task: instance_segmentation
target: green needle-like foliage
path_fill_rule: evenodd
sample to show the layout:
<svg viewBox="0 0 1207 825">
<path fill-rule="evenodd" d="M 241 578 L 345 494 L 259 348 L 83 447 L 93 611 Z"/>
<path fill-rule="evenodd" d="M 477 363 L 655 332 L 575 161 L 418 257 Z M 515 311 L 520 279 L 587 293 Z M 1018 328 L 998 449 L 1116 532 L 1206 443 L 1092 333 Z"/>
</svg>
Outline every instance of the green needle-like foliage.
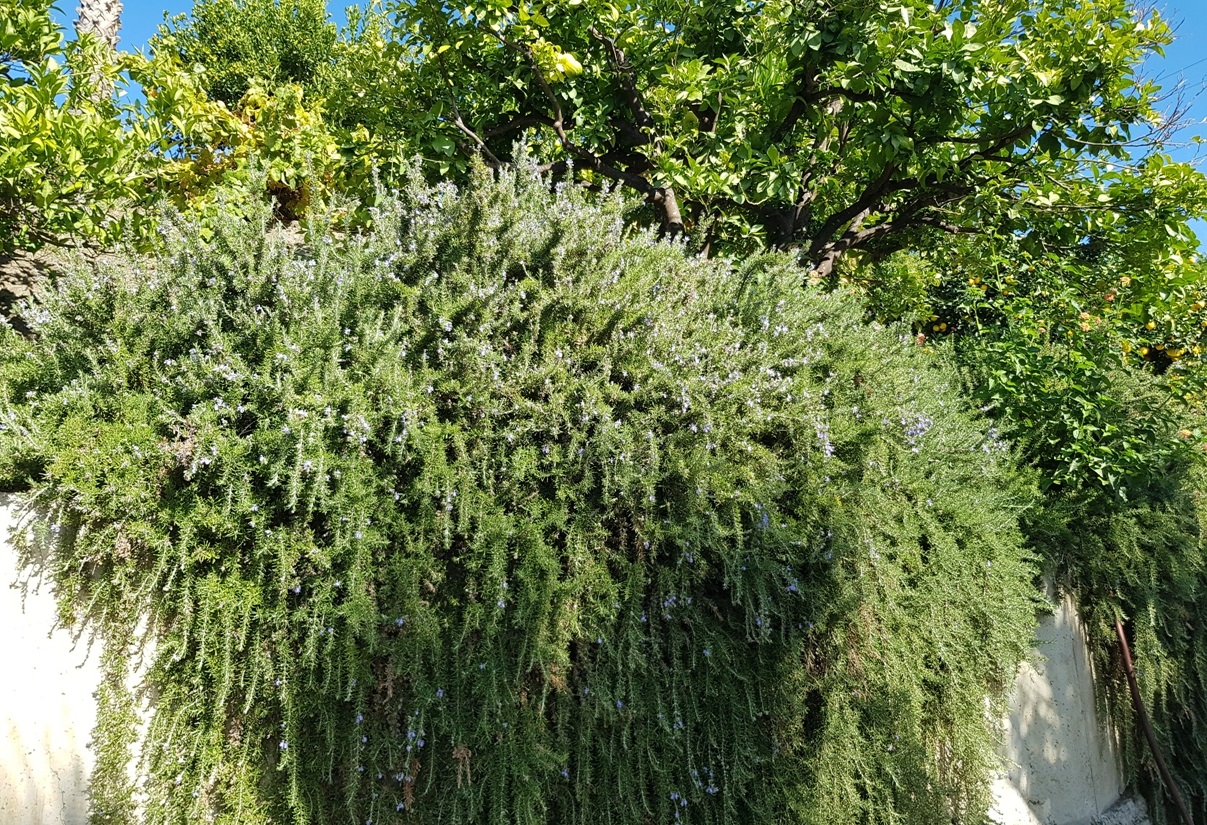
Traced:
<svg viewBox="0 0 1207 825">
<path fill-rule="evenodd" d="M 984 809 L 995 740 L 985 698 L 998 702 L 1032 636 L 1034 574 L 1015 521 L 1029 497 L 1009 451 L 962 402 L 957 375 L 898 331 L 864 326 L 854 301 L 801 289 L 799 269 L 776 255 L 740 263 L 703 260 L 625 228 L 625 203 L 549 184 L 524 168 L 494 176 L 480 168 L 467 190 L 416 183 L 382 201 L 371 235 L 347 236 L 319 221 L 299 246 L 239 217 L 217 221 L 211 242 L 186 223 L 168 227 L 161 257 L 124 257 L 67 275 L 31 321 L 36 337 L 0 339 L 3 400 L 0 465 L 8 484 L 30 487 L 66 617 L 123 629 L 148 618 L 155 708 L 142 750 L 148 822 L 599 823 L 974 822 Z M 120 630 L 105 641 L 124 650 L 133 642 Z"/>
</svg>

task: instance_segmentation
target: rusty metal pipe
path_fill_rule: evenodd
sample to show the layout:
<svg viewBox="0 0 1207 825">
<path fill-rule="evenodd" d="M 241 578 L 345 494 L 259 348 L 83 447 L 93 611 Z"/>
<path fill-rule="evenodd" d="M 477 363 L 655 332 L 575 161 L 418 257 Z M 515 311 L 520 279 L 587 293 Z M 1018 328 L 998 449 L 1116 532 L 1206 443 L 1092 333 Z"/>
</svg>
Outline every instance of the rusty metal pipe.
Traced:
<svg viewBox="0 0 1207 825">
<path fill-rule="evenodd" d="M 1183 825 L 1193 825 L 1193 820 L 1169 771 L 1157 741 L 1139 691 L 1130 650 L 1120 617 L 1116 613 L 1115 626 L 1120 649 L 1122 655 L 1133 705 L 1157 767 L 1167 791 L 1178 809 Z"/>
</svg>

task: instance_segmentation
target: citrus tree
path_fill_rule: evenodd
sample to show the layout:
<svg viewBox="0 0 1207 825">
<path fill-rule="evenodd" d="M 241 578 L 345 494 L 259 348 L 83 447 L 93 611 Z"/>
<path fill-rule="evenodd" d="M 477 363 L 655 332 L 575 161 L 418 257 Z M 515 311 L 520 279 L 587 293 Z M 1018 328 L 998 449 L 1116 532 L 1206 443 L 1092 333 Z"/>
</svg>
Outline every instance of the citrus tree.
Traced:
<svg viewBox="0 0 1207 825">
<path fill-rule="evenodd" d="M 782 0 L 744 4 L 646 2 L 626 5 L 592 0 L 522 3 L 474 3 L 461 10 L 426 2 L 396 4 L 396 41 L 411 50 L 411 87 L 428 112 L 424 126 L 427 149 L 450 164 L 474 154 L 503 163 L 516 139 L 525 136 L 554 172 L 617 182 L 645 196 L 670 234 L 689 229 L 705 247 L 750 245 L 792 249 L 817 276 L 830 278 L 839 259 L 850 250 L 888 251 L 916 246 L 923 235 L 1028 228 L 1067 215 L 1082 233 L 1109 232 L 1146 215 L 1153 205 L 1121 193 L 1129 184 L 1112 171 L 1127 167 L 1138 145 L 1158 138 L 1157 88 L 1134 74 L 1141 60 L 1167 43 L 1171 32 L 1159 15 L 1137 18 L 1124 0 L 897 2 Z"/>
</svg>

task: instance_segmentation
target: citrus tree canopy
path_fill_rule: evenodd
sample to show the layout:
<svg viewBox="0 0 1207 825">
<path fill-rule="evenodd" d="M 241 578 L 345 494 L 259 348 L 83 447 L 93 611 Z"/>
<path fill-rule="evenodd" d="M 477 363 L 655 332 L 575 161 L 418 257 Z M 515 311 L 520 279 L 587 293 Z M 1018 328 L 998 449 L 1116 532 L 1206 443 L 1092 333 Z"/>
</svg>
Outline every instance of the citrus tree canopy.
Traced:
<svg viewBox="0 0 1207 825">
<path fill-rule="evenodd" d="M 1126 0 L 907 0 L 876 4 L 858 0 L 765 0 L 739 3 L 581 0 L 472 3 L 463 8 L 428 2 L 396 3 L 397 37 L 413 49 L 414 93 L 428 117 L 427 147 L 448 159 L 479 152 L 492 162 L 508 159 L 515 139 L 526 135 L 554 172 L 565 173 L 572 165 L 588 178 L 614 180 L 646 196 L 668 233 L 695 228 L 703 244 L 749 242 L 793 249 L 817 274 L 828 275 L 845 251 L 862 248 L 884 252 L 910 245 L 922 234 L 1020 230 L 1061 215 L 1111 227 L 1122 213 L 1148 208 L 1143 198 L 1114 204 L 1112 193 L 1138 147 L 1160 138 L 1156 87 L 1136 77 L 1138 63 L 1169 41 L 1171 31 L 1156 14 L 1138 19 Z"/>
</svg>

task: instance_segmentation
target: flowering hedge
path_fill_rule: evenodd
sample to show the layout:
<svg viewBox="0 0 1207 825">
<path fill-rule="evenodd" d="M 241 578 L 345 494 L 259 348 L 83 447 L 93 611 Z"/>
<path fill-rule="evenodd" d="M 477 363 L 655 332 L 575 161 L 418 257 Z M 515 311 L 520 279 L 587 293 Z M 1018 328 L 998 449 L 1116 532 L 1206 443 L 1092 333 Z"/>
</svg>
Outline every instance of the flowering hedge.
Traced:
<svg viewBox="0 0 1207 825">
<path fill-rule="evenodd" d="M 111 651 L 133 652 L 137 617 L 147 618 L 155 708 L 141 752 L 148 822 L 945 822 L 984 811 L 994 741 L 984 697 L 1000 700 L 1032 633 L 1034 575 L 1014 518 L 1029 494 L 1006 447 L 963 404 L 954 372 L 897 331 L 866 327 L 845 299 L 800 289 L 798 270 L 776 255 L 740 262 L 700 260 L 625 227 L 624 203 L 546 184 L 526 169 L 493 176 L 481 169 L 466 190 L 416 183 L 383 201 L 372 234 L 350 237 L 319 221 L 300 247 L 244 218 L 219 219 L 208 242 L 190 224 L 169 225 L 160 257 L 123 257 L 69 274 L 31 319 L 32 340 L 3 332 L 0 468 L 8 485 L 28 487 L 66 616 L 100 629 Z M 102 758 L 119 767 L 130 719 L 111 692 L 102 697 Z M 116 798 L 111 818 L 134 815 Z"/>
</svg>

